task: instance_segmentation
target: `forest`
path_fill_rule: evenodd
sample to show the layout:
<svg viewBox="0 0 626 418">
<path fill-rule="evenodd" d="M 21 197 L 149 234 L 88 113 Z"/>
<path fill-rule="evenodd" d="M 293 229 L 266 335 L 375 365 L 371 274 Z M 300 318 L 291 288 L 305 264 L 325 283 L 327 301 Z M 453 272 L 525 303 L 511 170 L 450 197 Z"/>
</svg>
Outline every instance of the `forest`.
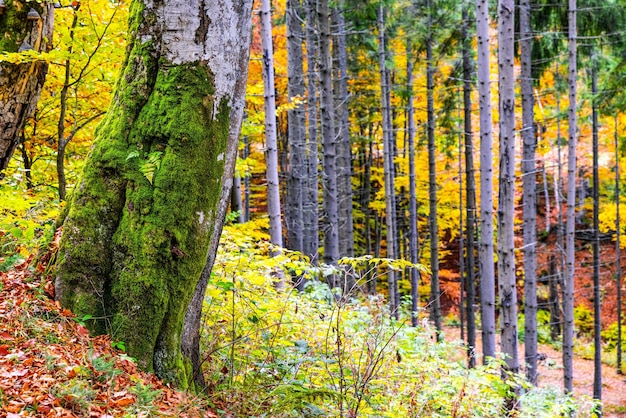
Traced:
<svg viewBox="0 0 626 418">
<path fill-rule="evenodd" d="M 377 0 L 216 0 L 212 1 L 150 0 L 0 0 L 0 365 L 0 411 L 2 416 L 405 417 L 495 417 L 626 416 L 622 252 L 626 246 L 621 205 L 626 138 L 626 99 L 624 95 L 626 4 L 620 0 Z"/>
</svg>

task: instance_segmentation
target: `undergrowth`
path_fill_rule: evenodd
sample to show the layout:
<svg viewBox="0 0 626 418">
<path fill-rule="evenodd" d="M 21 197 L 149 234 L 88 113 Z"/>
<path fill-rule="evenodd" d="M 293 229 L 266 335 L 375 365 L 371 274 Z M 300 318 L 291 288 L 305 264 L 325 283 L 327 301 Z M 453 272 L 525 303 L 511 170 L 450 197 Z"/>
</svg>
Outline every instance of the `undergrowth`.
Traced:
<svg viewBox="0 0 626 418">
<path fill-rule="evenodd" d="M 503 382 L 499 362 L 471 369 L 465 367 L 460 344 L 437 342 L 427 320 L 423 319 L 418 327 L 410 327 L 410 313 L 406 305 L 398 320 L 391 319 L 383 297 L 363 294 L 357 290 L 366 286 L 363 281 L 384 273 L 386 267 L 401 268 L 386 260 L 366 258 L 344 260 L 338 270 L 313 266 L 300 254 L 287 252 L 270 259 L 265 226 L 260 221 L 241 225 L 226 226 L 208 290 L 202 338 L 203 365 L 213 404 L 234 416 L 265 417 L 314 417 L 319 416 L 362 417 L 435 417 L 502 416 L 504 402 L 516 387 L 524 388 L 518 407 L 520 417 L 551 417 L 575 413 L 579 416 L 590 416 L 590 403 L 562 395 L 558 389 L 538 389 L 527 385 L 521 376 L 511 376 Z M 275 270 L 283 268 L 285 276 L 307 281 L 303 291 L 277 291 L 274 286 Z M 355 285 L 348 293 L 325 285 L 324 274 L 351 275 Z"/>
</svg>

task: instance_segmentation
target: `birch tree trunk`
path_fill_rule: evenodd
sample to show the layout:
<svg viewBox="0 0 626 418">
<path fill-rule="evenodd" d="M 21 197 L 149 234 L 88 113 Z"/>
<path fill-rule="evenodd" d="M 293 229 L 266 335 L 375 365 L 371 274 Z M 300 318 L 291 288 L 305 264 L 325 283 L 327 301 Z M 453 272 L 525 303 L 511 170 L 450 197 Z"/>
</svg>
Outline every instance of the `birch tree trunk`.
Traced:
<svg viewBox="0 0 626 418">
<path fill-rule="evenodd" d="M 532 46 L 531 19 L 531 9 L 530 0 L 521 0 L 519 5 L 520 27 L 521 69 L 520 78 L 522 101 L 522 130 L 521 134 L 523 145 L 522 170 L 523 176 L 523 229 L 524 245 L 523 249 L 524 265 L 524 293 L 525 299 L 524 308 L 525 322 L 524 326 L 525 334 L 524 340 L 526 376 L 530 383 L 537 385 L 537 280 L 536 272 L 537 268 L 536 251 L 536 178 L 535 155 L 536 144 L 534 123 L 531 50 Z M 546 220 L 551 215 L 546 212 Z"/>
<path fill-rule="evenodd" d="M 55 285 L 57 299 L 80 317 L 88 314 L 97 319 L 87 325 L 97 333 L 110 332 L 113 338 L 125 341 L 128 352 L 143 369 L 155 371 L 158 376 L 181 387 L 202 383 L 199 350 L 199 332 L 201 308 L 229 201 L 244 104 L 250 41 L 252 1 L 221 0 L 212 2 L 172 0 L 157 2 L 136 0 L 131 6 L 127 52 L 111 106 L 97 132 L 97 137 L 80 181 L 70 200 L 59 249 Z"/>
<path fill-rule="evenodd" d="M 498 280 L 500 309 L 501 351 L 508 356 L 505 360 L 507 370 L 516 373 L 519 369 L 517 330 L 517 300 L 515 266 L 514 223 L 515 172 L 514 101 L 515 97 L 514 84 L 514 0 L 499 0 L 498 9 L 498 48 L 500 132 L 498 226 L 497 253 Z"/>
<path fill-rule="evenodd" d="M 266 148 L 265 153 L 267 185 L 267 203 L 268 209 L 270 241 L 276 247 L 283 247 L 280 194 L 278 168 L 278 152 L 276 122 L 276 111 L 274 77 L 274 67 L 270 0 L 261 0 L 261 26 L 260 31 L 262 47 L 263 65 L 264 100 L 265 122 L 265 134 Z M 284 288 L 283 276 L 279 270 L 277 277 L 276 288 Z M 280 252 L 274 249 L 272 256 L 276 255 Z"/>
<path fill-rule="evenodd" d="M 339 257 L 338 198 L 337 180 L 336 157 L 337 142 L 335 132 L 335 117 L 333 97 L 330 19 L 328 0 L 318 0 L 318 20 L 320 35 L 320 66 L 321 88 L 320 110 L 322 123 L 323 167 L 323 189 L 325 217 L 324 232 L 324 262 L 329 265 L 337 265 Z M 339 285 L 335 277 L 331 280 L 333 288 Z"/>
<path fill-rule="evenodd" d="M 0 178 L 2 178 L 13 154 L 20 142 L 21 133 L 27 120 L 35 111 L 48 69 L 48 62 L 41 60 L 34 60 L 16 64 L 5 61 L 0 62 Z M 40 52 L 47 51 L 51 48 L 54 22 L 54 9 L 51 3 L 41 3 L 34 1 L 21 2 L 19 7 L 10 2 L 0 19 L 0 52 L 17 52 L 21 50 L 33 49 Z M 40 18 L 36 20 L 27 20 L 27 14 L 32 7 L 38 12 Z"/>
<path fill-rule="evenodd" d="M 480 116 L 480 222 L 481 226 L 479 259 L 480 265 L 480 295 L 483 355 L 483 364 L 487 363 L 489 357 L 495 358 L 496 353 L 495 340 L 495 284 L 493 231 L 493 180 L 492 157 L 492 116 L 490 82 L 490 46 L 488 0 L 477 0 L 477 46 L 478 50 L 477 61 L 477 70 Z"/>
<path fill-rule="evenodd" d="M 385 64 L 386 60 L 385 31 L 385 11 L 382 1 L 378 9 L 379 51 L 379 65 L 381 85 L 381 93 L 383 144 L 385 201 L 386 235 L 386 243 L 387 257 L 393 259 L 396 257 L 394 239 L 395 241 L 395 204 L 394 193 L 395 189 L 393 171 L 393 158 L 392 127 L 390 101 L 389 80 Z M 395 271 L 388 269 L 388 295 L 391 315 L 397 318 L 398 315 L 396 302 L 397 284 Z"/>
<path fill-rule="evenodd" d="M 310 257 L 311 261 L 316 264 L 318 260 L 319 240 L 319 216 L 318 212 L 319 198 L 318 153 L 318 104 L 317 93 L 318 75 L 316 69 L 316 64 L 318 60 L 318 38 L 316 30 L 316 10 L 317 0 L 306 0 L 306 28 L 307 80 L 307 101 L 308 135 L 306 147 L 307 156 L 306 161 L 307 170 L 306 185 L 306 192 L 303 205 L 304 238 L 303 245 L 304 254 Z"/>
<path fill-rule="evenodd" d="M 577 88 L 576 84 L 577 68 L 577 27 L 576 23 L 577 9 L 576 0 L 568 0 L 568 95 L 569 99 L 568 114 L 568 173 L 567 196 L 567 206 L 565 244 L 566 271 L 564 276 L 563 297 L 563 314 L 564 318 L 562 347 L 564 374 L 564 391 L 570 394 L 573 390 L 573 347 L 574 325 L 574 285 L 575 263 L 575 218 L 576 196 L 576 171 L 577 157 L 576 153 L 577 143 Z"/>
<path fill-rule="evenodd" d="M 289 173 L 285 215 L 287 230 L 287 242 L 289 249 L 297 251 L 303 251 L 304 228 L 304 221 L 303 204 L 306 191 L 306 130 L 305 111 L 303 105 L 299 105 L 294 108 L 288 110 Z M 305 94 L 302 44 L 303 40 L 302 19 L 302 6 L 300 0 L 288 0 L 286 9 L 288 72 L 288 95 L 290 103 L 298 98 L 303 99 Z"/>
</svg>

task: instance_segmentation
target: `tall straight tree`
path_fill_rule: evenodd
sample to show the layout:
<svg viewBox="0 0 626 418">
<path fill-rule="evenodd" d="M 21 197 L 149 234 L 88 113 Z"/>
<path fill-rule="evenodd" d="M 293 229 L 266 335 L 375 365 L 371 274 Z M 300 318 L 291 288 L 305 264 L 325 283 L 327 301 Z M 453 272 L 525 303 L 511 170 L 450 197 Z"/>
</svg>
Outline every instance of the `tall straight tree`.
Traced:
<svg viewBox="0 0 626 418">
<path fill-rule="evenodd" d="M 524 345 L 525 351 L 524 355 L 527 379 L 533 384 L 537 385 L 537 318 L 536 271 L 537 267 L 536 254 L 536 178 L 535 155 L 536 144 L 534 123 L 531 48 L 532 48 L 531 17 L 531 7 L 530 0 L 520 0 L 519 7 L 520 29 L 520 52 L 521 70 L 520 77 L 522 105 L 522 130 L 521 134 L 523 143 L 522 160 L 523 184 L 523 229 L 524 245 L 523 249 L 524 263 L 524 315 L 525 321 L 524 328 L 525 332 Z"/>
<path fill-rule="evenodd" d="M 287 229 L 287 244 L 290 249 L 303 252 L 304 218 L 303 209 L 304 195 L 306 191 L 306 128 L 305 111 L 303 105 L 298 105 L 288 110 L 289 167 L 288 189 L 285 212 L 285 218 Z M 305 90 L 303 64 L 303 53 L 302 6 L 300 0 L 287 0 L 286 11 L 288 71 L 288 97 L 290 102 L 304 98 Z"/>
<path fill-rule="evenodd" d="M 507 370 L 516 373 L 519 369 L 517 329 L 517 298 L 515 269 L 514 220 L 515 174 L 515 140 L 514 133 L 515 127 L 514 102 L 515 98 L 514 81 L 514 0 L 499 0 L 498 7 L 498 61 L 499 73 L 498 77 L 500 124 L 499 180 L 498 223 L 497 252 L 498 258 L 498 282 L 500 306 L 501 351 L 507 355 L 505 361 Z"/>
<path fill-rule="evenodd" d="M 410 262 L 414 264 L 418 264 L 418 239 L 417 216 L 416 180 L 415 157 L 415 125 L 413 87 L 413 48 L 411 40 L 409 39 L 406 46 L 407 56 L 407 103 L 409 162 L 409 246 Z M 418 325 L 419 293 L 418 287 L 419 283 L 419 271 L 415 268 L 411 268 L 410 272 L 411 292 L 411 322 L 414 327 Z"/>
<path fill-rule="evenodd" d="M 620 165 L 619 160 L 620 156 L 619 149 L 618 120 L 617 111 L 615 111 L 614 122 L 614 135 L 615 157 L 615 190 L 616 212 L 616 242 L 615 246 L 616 254 L 616 279 L 617 319 L 617 327 L 618 333 L 617 337 L 616 354 L 617 374 L 623 374 L 622 357 L 622 311 L 622 293 L 621 288 L 622 284 L 621 251 L 621 247 L 620 243 L 621 239 L 620 193 Z"/>
<path fill-rule="evenodd" d="M 602 361 L 601 357 L 602 351 L 601 330 L 601 295 L 600 272 L 600 241 L 599 218 L 599 184 L 598 161 L 599 156 L 598 143 L 598 132 L 599 128 L 598 115 L 598 89 L 597 85 L 598 71 L 597 53 L 594 46 L 591 55 L 592 65 L 591 71 L 592 83 L 592 159 L 593 203 L 593 228 L 594 232 L 593 243 L 593 295 L 594 317 L 594 367 L 593 398 L 601 402 L 602 396 Z"/>
<path fill-rule="evenodd" d="M 463 105 L 465 160 L 466 186 L 466 256 L 466 269 L 467 273 L 465 282 L 466 296 L 467 335 L 468 351 L 468 367 L 475 367 L 476 332 L 474 307 L 475 301 L 475 238 L 476 206 L 476 196 L 474 172 L 474 155 L 472 121 L 472 104 L 471 100 L 472 86 L 472 76 L 473 68 L 471 54 L 471 39 L 469 33 L 469 2 L 463 8 L 462 14 L 463 20 L 462 31 L 463 45 L 462 50 L 463 72 Z"/>
<path fill-rule="evenodd" d="M 574 285 L 575 263 L 575 221 L 576 193 L 576 171 L 577 157 L 576 153 L 577 143 L 577 88 L 576 84 L 577 72 L 577 0 L 568 0 L 568 97 L 569 101 L 568 110 L 568 154 L 567 205 L 565 243 L 565 257 L 566 271 L 564 276 L 563 295 L 563 332 L 562 349 L 564 373 L 564 391 L 570 394 L 573 390 L 573 347 L 574 325 Z"/>
<path fill-rule="evenodd" d="M 476 0 L 477 42 L 478 55 L 477 60 L 477 71 L 480 115 L 480 221 L 481 228 L 480 239 L 480 295 L 483 359 L 483 363 L 487 362 L 489 357 L 494 358 L 496 354 L 495 329 L 495 284 L 493 230 L 493 179 L 492 156 L 492 116 L 490 82 L 490 45 L 488 0 Z"/>
<path fill-rule="evenodd" d="M 19 143 L 21 133 L 27 120 L 35 111 L 48 69 L 48 62 L 43 60 L 26 61 L 19 63 L 13 63 L 3 60 L 0 65 L 0 179 L 7 167 L 13 154 Z M 31 50 L 40 51 L 47 51 L 52 47 L 51 43 L 54 23 L 54 9 L 52 3 L 42 3 L 34 1 L 27 1 L 9 5 L 0 17 L 0 53 L 13 53 Z M 27 17 L 31 8 L 37 12 L 37 19 L 31 19 Z"/>
<path fill-rule="evenodd" d="M 348 67 L 346 37 L 346 28 L 342 0 L 337 7 L 333 10 L 333 22 L 336 29 L 335 40 L 336 61 L 335 99 L 337 148 L 337 177 L 339 221 L 339 256 L 344 257 L 354 257 L 354 237 L 352 209 L 352 185 L 351 148 L 348 103 Z"/>
<path fill-rule="evenodd" d="M 198 342 L 201 310 L 230 196 L 244 105 L 250 42 L 252 1 L 221 0 L 212 2 L 152 1 L 135 0 L 130 7 L 128 46 L 112 103 L 99 129 L 79 184 L 73 194 L 64 220 L 55 281 L 56 299 L 79 316 L 90 315 L 95 319 L 87 324 L 97 333 L 111 332 L 113 337 L 126 343 L 128 354 L 136 358 L 140 367 L 154 371 L 162 378 L 183 387 L 202 382 Z"/>
<path fill-rule="evenodd" d="M 387 257 L 392 259 L 396 258 L 394 241 L 395 241 L 395 181 L 393 174 L 393 158 L 394 154 L 391 113 L 389 76 L 386 67 L 385 10 L 382 0 L 378 8 L 379 52 L 379 69 L 380 73 L 382 118 L 384 172 L 385 204 L 386 232 L 386 243 Z M 391 315 L 397 318 L 398 315 L 396 302 L 397 284 L 396 275 L 394 269 L 388 269 L 388 295 Z"/>
<path fill-rule="evenodd" d="M 317 94 L 318 76 L 316 64 L 318 60 L 318 41 L 316 20 L 317 0 L 306 0 L 306 40 L 307 78 L 307 107 L 308 133 L 306 145 L 306 191 L 304 195 L 303 210 L 304 235 L 303 240 L 303 251 L 314 263 L 318 263 L 319 237 L 319 214 L 318 207 L 319 203 L 318 148 L 318 101 Z"/>
<path fill-rule="evenodd" d="M 275 247 L 283 247 L 280 193 L 278 167 L 278 155 L 274 77 L 274 65 L 270 0 L 262 0 L 260 18 L 261 23 L 260 27 L 262 48 L 265 122 L 265 134 L 266 148 L 265 153 L 267 185 L 267 204 L 268 208 L 270 240 Z M 276 285 L 279 289 L 284 286 L 282 274 L 278 274 L 278 281 Z M 279 253 L 274 249 L 273 254 Z"/>
<path fill-rule="evenodd" d="M 338 199 L 336 157 L 337 139 L 335 133 L 335 117 L 333 95 L 330 16 L 328 0 L 318 0 L 318 21 L 320 36 L 320 58 L 321 96 L 320 105 L 322 132 L 323 170 L 323 192 L 325 216 L 324 233 L 324 262 L 329 265 L 336 265 L 339 259 L 338 210 Z M 333 277 L 332 287 L 339 285 Z"/>
<path fill-rule="evenodd" d="M 431 0 L 426 0 L 427 12 L 426 64 L 427 100 L 427 131 L 429 186 L 429 213 L 430 255 L 431 283 L 430 308 L 431 318 L 435 325 L 437 332 L 437 339 L 441 338 L 441 318 L 439 272 L 439 241 L 437 199 L 437 178 L 435 134 L 434 85 L 433 42 L 432 11 L 432 4 Z"/>
</svg>

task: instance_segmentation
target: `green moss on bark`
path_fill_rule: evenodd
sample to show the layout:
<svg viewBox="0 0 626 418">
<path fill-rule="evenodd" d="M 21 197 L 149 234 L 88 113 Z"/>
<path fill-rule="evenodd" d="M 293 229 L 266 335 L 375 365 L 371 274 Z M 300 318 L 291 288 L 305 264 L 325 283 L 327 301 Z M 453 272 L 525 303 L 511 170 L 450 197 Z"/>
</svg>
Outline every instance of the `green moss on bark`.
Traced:
<svg viewBox="0 0 626 418">
<path fill-rule="evenodd" d="M 152 41 L 131 43 L 127 60 L 111 108 L 98 130 L 96 143 L 90 155 L 81 182 L 74 193 L 65 223 L 60 252 L 61 258 L 56 285 L 61 302 L 79 315 L 89 314 L 102 318 L 92 326 L 95 332 L 111 332 L 114 338 L 124 341 L 130 355 L 136 358 L 141 366 L 184 388 L 191 379 L 189 365 L 184 363 L 180 350 L 180 340 L 185 313 L 206 259 L 217 204 L 220 196 L 224 154 L 228 138 L 230 108 L 224 103 L 213 103 L 213 78 L 206 66 L 197 63 L 176 65 L 158 59 Z M 151 162 L 151 179 L 146 174 L 146 165 L 156 155 L 159 160 Z M 140 8 L 134 11 L 135 17 L 146 13 Z M 137 22 L 134 30 L 141 34 L 142 26 Z"/>
</svg>

